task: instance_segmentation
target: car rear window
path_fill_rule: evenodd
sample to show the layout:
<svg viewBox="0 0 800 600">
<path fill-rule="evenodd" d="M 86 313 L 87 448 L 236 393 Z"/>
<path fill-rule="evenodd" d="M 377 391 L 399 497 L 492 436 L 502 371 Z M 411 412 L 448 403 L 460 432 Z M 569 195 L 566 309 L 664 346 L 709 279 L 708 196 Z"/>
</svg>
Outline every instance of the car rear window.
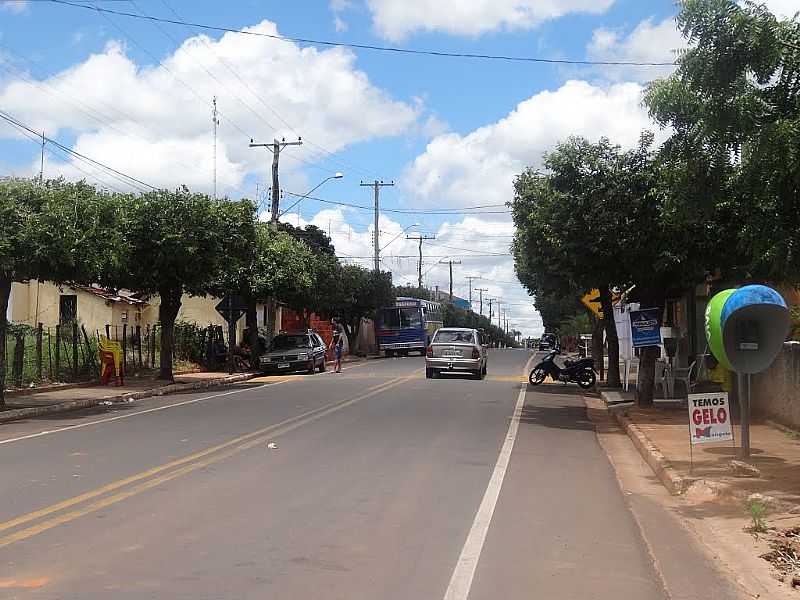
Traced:
<svg viewBox="0 0 800 600">
<path fill-rule="evenodd" d="M 308 335 L 279 335 L 274 338 L 272 345 L 272 350 L 287 350 L 299 348 L 307 348 L 311 347 Z"/>
<path fill-rule="evenodd" d="M 433 341 L 435 343 L 466 343 L 475 344 L 473 332 L 449 331 L 445 331 L 439 330 L 436 334 Z"/>
</svg>

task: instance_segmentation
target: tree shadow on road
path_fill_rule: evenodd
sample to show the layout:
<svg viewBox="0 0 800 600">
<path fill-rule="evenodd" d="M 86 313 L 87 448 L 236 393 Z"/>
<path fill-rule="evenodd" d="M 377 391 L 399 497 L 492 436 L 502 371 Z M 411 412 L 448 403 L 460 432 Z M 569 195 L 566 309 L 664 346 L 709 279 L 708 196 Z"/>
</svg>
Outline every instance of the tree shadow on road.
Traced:
<svg viewBox="0 0 800 600">
<path fill-rule="evenodd" d="M 544 405 L 524 405 L 520 418 L 520 423 L 538 425 L 551 428 L 590 431 L 594 431 L 594 426 L 588 417 L 585 407 L 576 405 Z"/>
</svg>

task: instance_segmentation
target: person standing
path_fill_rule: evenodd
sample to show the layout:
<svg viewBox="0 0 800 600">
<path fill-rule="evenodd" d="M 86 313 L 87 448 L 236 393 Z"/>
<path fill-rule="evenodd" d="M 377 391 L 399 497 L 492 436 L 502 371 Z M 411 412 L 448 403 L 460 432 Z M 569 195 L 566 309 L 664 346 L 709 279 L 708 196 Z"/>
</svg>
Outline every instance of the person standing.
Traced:
<svg viewBox="0 0 800 600">
<path fill-rule="evenodd" d="M 341 362 L 343 350 L 343 341 L 341 333 L 334 341 L 335 370 L 336 373 L 341 373 Z"/>
</svg>

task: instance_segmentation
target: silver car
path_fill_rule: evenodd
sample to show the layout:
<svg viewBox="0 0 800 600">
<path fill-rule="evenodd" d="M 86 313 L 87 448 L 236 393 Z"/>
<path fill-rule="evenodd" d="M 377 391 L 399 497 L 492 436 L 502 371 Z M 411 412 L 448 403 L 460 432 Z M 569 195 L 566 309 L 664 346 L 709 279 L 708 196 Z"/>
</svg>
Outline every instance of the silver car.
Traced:
<svg viewBox="0 0 800 600">
<path fill-rule="evenodd" d="M 485 342 L 481 331 L 468 328 L 441 328 L 434 334 L 426 353 L 426 378 L 437 378 L 442 372 L 467 372 L 472 374 L 475 379 L 482 379 L 487 374 L 488 348 Z"/>
</svg>

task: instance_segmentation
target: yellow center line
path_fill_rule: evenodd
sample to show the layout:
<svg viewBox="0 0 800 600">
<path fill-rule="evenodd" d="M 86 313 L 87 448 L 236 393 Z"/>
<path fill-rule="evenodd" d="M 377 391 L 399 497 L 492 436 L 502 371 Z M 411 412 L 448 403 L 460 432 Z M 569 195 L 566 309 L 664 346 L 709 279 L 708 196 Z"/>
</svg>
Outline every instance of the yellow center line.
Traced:
<svg viewBox="0 0 800 600">
<path fill-rule="evenodd" d="M 266 434 L 273 436 L 284 434 L 332 413 L 401 384 L 415 375 L 396 378 L 369 388 L 361 395 L 309 411 L 275 424 L 232 439 L 228 441 L 150 469 L 41 509 L 4 522 L 0 524 L 0 531 L 4 531 L 52 514 L 119 489 L 127 485 L 150 478 L 175 467 L 186 466 L 141 484 L 130 490 L 105 498 L 86 507 L 57 517 L 24 530 L 0 538 L 0 548 L 29 537 L 93 511 L 115 503 L 165 482 L 226 458 L 261 443 Z M 249 443 L 224 452 L 219 452 L 248 441 Z"/>
</svg>

